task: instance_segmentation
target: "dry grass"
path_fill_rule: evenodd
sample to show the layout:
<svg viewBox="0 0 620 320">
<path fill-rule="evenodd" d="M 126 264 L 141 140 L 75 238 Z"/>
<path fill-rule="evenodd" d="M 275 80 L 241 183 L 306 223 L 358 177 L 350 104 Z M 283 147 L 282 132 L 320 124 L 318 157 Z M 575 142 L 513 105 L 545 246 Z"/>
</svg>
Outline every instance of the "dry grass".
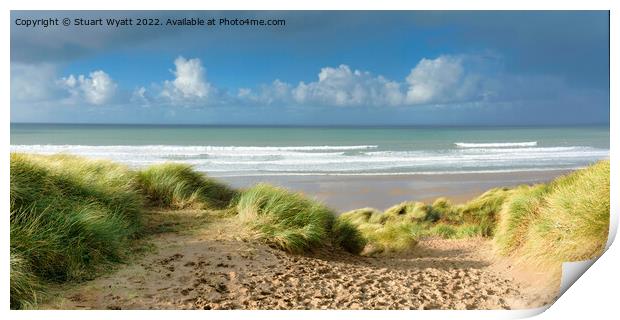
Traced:
<svg viewBox="0 0 620 320">
<path fill-rule="evenodd" d="M 496 242 L 499 249 L 503 254 L 518 256 L 525 262 L 541 267 L 558 266 L 561 262 L 591 259 L 601 254 L 606 244 L 609 228 L 610 200 L 610 164 L 607 160 L 557 179 L 545 186 L 534 186 L 516 195 L 500 214 L 500 222 Z"/>
</svg>

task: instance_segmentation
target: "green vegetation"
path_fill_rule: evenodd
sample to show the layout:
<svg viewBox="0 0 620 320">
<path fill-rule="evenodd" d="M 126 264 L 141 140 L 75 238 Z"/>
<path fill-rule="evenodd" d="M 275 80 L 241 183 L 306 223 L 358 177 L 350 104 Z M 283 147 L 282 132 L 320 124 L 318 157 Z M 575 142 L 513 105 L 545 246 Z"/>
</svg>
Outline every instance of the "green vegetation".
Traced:
<svg viewBox="0 0 620 320">
<path fill-rule="evenodd" d="M 363 250 L 367 243 L 366 239 L 362 235 L 361 233 L 355 225 L 347 221 L 336 219 L 333 224 L 332 231 L 335 244 L 340 247 L 351 253 L 358 254 Z"/>
<path fill-rule="evenodd" d="M 454 206 L 445 198 L 437 198 L 432 205 L 411 201 L 400 203 L 383 212 L 370 208 L 358 209 L 344 213 L 337 219 L 350 223 L 358 228 L 367 244 L 364 254 L 373 254 L 405 251 L 413 247 L 419 238 L 432 236 L 450 239 L 473 237 L 492 237 L 500 254 L 507 255 L 516 255 L 533 263 L 541 265 L 592 258 L 601 253 L 605 245 L 609 224 L 609 161 L 602 161 L 594 165 L 558 178 L 548 184 L 524 185 L 512 189 L 504 188 L 492 189 L 464 204 Z"/>
<path fill-rule="evenodd" d="M 547 267 L 567 261 L 579 261 L 593 258 L 601 254 L 606 244 L 609 227 L 610 199 L 610 164 L 607 160 L 559 178 L 547 185 L 524 188 L 514 195 L 500 213 L 497 234 L 494 241 L 502 254 L 519 256 L 526 262 L 543 267 Z"/>
<path fill-rule="evenodd" d="M 494 235 L 496 226 L 497 216 L 506 200 L 511 194 L 513 189 L 503 188 L 495 188 L 487 191 L 478 197 L 473 199 L 466 203 L 457 207 L 456 220 L 461 223 L 478 226 L 478 235 L 486 237 L 490 237 Z"/>
<path fill-rule="evenodd" d="M 427 205 L 421 202 L 409 201 L 411 202 L 404 202 L 394 206 L 388 209 L 384 212 L 384 216 L 387 221 L 400 220 L 405 220 L 413 222 L 421 222 L 428 221 L 433 222 L 438 220 L 439 216 L 432 206 Z"/>
<path fill-rule="evenodd" d="M 88 161 L 81 158 L 63 155 L 45 157 L 19 154 L 11 154 L 10 219 L 10 241 L 12 257 L 11 268 L 11 306 L 17 308 L 36 303 L 35 283 L 45 281 L 61 281 L 90 278 L 97 268 L 107 263 L 121 261 L 126 249 L 126 241 L 136 235 L 141 229 L 140 212 L 143 203 L 133 175 L 126 167 L 106 161 Z"/>
<path fill-rule="evenodd" d="M 133 171 L 124 166 L 108 161 L 96 161 L 68 155 L 41 156 L 11 153 L 10 176 L 11 308 L 26 308 L 35 305 L 42 295 L 47 283 L 91 279 L 109 264 L 123 261 L 130 254 L 127 242 L 144 234 L 143 213 L 145 205 L 154 204 L 168 208 L 176 208 L 198 205 L 206 207 L 223 207 L 225 201 L 233 196 L 234 192 L 183 165 L 166 164 L 139 171 Z"/>
<path fill-rule="evenodd" d="M 498 223 L 497 232 L 494 238 L 498 248 L 502 254 L 508 254 L 512 249 L 520 246 L 523 241 L 524 235 L 529 228 L 531 222 L 537 218 L 537 209 L 541 204 L 543 198 L 550 188 L 545 185 L 536 185 L 534 186 L 521 186 L 513 190 L 510 197 L 502 208 L 499 213 L 500 218 Z"/>
<path fill-rule="evenodd" d="M 546 267 L 560 262 L 588 259 L 601 253 L 605 245 L 609 226 L 609 161 L 603 161 L 545 184 L 492 189 L 464 204 L 454 205 L 445 198 L 439 198 L 431 204 L 412 201 L 400 203 L 383 212 L 370 208 L 353 210 L 336 217 L 333 211 L 320 203 L 278 187 L 260 184 L 243 191 L 236 191 L 181 164 L 163 164 L 136 171 L 108 161 L 98 161 L 65 155 L 43 156 L 11 153 L 10 177 L 10 277 L 11 308 L 29 308 L 37 305 L 50 283 L 90 279 L 111 264 L 124 261 L 132 252 L 128 242 L 143 235 L 189 228 L 188 225 L 199 225 L 215 217 L 237 214 L 232 218 L 241 224 L 245 237 L 257 239 L 288 252 L 305 252 L 324 247 L 340 247 L 352 253 L 367 255 L 406 251 L 415 246 L 420 238 L 429 236 L 446 238 L 491 237 L 500 254 L 520 257 L 527 262 Z M 191 214 L 170 213 L 153 207 L 164 209 L 190 208 Z M 156 223 L 144 224 L 147 219 Z"/>
<path fill-rule="evenodd" d="M 390 253 L 406 251 L 414 246 L 419 238 L 433 236 L 445 238 L 461 238 L 479 236 L 489 236 L 493 233 L 496 216 L 499 211 L 506 196 L 507 191 L 503 189 L 493 189 L 463 205 L 453 205 L 445 198 L 437 198 L 431 206 L 421 202 L 409 201 L 398 204 L 383 212 L 370 208 L 358 209 L 344 213 L 337 219 L 349 222 L 357 227 L 368 244 L 363 253 L 369 255 L 381 253 Z"/>
<path fill-rule="evenodd" d="M 12 309 L 33 308 L 40 299 L 40 295 L 43 291 L 42 286 L 39 280 L 33 273 L 28 263 L 21 255 L 11 252 L 10 257 L 10 305 Z"/>
<path fill-rule="evenodd" d="M 362 209 L 357 209 L 340 214 L 339 220 L 346 220 L 351 223 L 355 225 L 359 225 L 365 223 L 371 222 L 375 223 L 379 222 L 379 218 L 382 213 L 381 211 L 371 208 L 360 208 Z"/>
<path fill-rule="evenodd" d="M 141 187 L 144 191 L 146 197 L 151 205 L 176 209 L 191 208 L 210 208 L 219 209 L 227 206 L 232 198 L 235 196 L 236 192 L 228 187 L 193 170 L 191 166 L 177 163 L 166 163 L 149 167 L 137 173 L 137 179 Z"/>
<path fill-rule="evenodd" d="M 239 221 L 246 227 L 253 237 L 263 240 L 279 248 L 289 252 L 304 252 L 324 245 L 333 239 L 335 243 L 352 252 L 359 252 L 363 246 L 363 241 L 356 229 L 346 222 L 335 223 L 335 215 L 330 209 L 319 203 L 306 198 L 301 194 L 288 192 L 287 190 L 266 184 L 258 184 L 242 193 L 236 201 L 236 207 Z"/>
</svg>

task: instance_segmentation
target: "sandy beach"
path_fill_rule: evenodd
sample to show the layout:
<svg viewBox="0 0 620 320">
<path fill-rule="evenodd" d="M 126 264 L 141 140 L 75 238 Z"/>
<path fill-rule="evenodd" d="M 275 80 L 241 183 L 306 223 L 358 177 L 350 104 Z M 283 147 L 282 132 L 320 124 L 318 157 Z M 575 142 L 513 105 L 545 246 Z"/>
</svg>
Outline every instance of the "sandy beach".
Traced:
<svg viewBox="0 0 620 320">
<path fill-rule="evenodd" d="M 302 192 L 308 196 L 323 202 L 330 207 L 340 212 L 366 207 L 371 207 L 382 210 L 400 202 L 413 200 L 417 201 L 430 202 L 439 197 L 446 197 L 454 203 L 462 203 L 492 188 L 499 187 L 511 187 L 523 184 L 530 184 L 547 182 L 558 176 L 569 172 L 569 170 L 553 170 L 547 171 L 480 173 L 448 174 L 386 175 L 290 175 L 216 177 L 236 188 L 246 188 L 260 182 L 264 182 L 280 186 L 292 191 Z"/>
<path fill-rule="evenodd" d="M 528 278 L 526 273 L 513 271 L 505 262 L 493 261 L 489 240 L 477 239 L 457 240 L 435 239 L 422 240 L 411 252 L 391 256 L 361 257 L 333 248 L 325 248 L 311 254 L 298 255 L 288 254 L 263 244 L 240 240 L 233 222 L 226 220 L 213 220 L 192 234 L 164 233 L 151 239 L 156 251 L 95 280 L 68 289 L 60 288 L 58 297 L 41 308 L 64 309 L 322 309 L 518 309 L 536 307 L 552 303 L 560 283 L 546 278 Z M 187 212 L 185 218 L 189 219 L 196 213 Z"/>
<path fill-rule="evenodd" d="M 263 183 L 247 189 L 233 189 L 183 164 L 166 164 L 135 171 L 109 162 L 62 155 L 52 156 L 12 154 L 12 171 L 17 204 L 43 184 L 53 187 L 51 193 L 38 193 L 43 213 L 52 202 L 60 206 L 54 213 L 54 221 L 68 218 L 63 208 L 74 206 L 86 213 L 80 217 L 81 228 L 74 232 L 75 220 L 67 220 L 59 230 L 22 230 L 22 238 L 14 238 L 17 244 L 29 245 L 42 243 L 27 240 L 26 236 L 49 236 L 58 239 L 57 233 L 74 242 L 49 242 L 46 253 L 67 249 L 66 257 L 82 257 L 116 248 L 116 255 L 87 270 L 66 265 L 68 258 L 50 259 L 57 264 L 41 264 L 57 274 L 71 270 L 74 281 L 46 281 L 44 290 L 37 292 L 35 309 L 238 309 L 243 310 L 314 309 L 526 309 L 550 305 L 558 296 L 562 262 L 587 260 L 600 255 L 606 241 L 609 219 L 609 162 L 605 161 L 552 180 L 554 173 L 438 175 L 424 176 L 323 176 L 315 180 L 294 180 L 298 185 L 315 187 L 301 194 Z M 387 201 L 414 200 L 382 211 L 364 209 L 340 214 L 310 198 L 328 191 L 341 196 L 342 202 L 357 208 L 365 206 L 386 207 L 373 200 L 392 195 Z M 562 219 L 577 219 L 582 226 L 574 229 L 591 231 L 585 235 L 561 228 L 539 233 L 548 222 L 565 223 Z M 337 188 L 359 189 L 371 184 L 376 198 L 368 197 L 362 201 L 364 193 L 337 192 Z M 558 209 L 545 206 L 560 201 L 577 203 L 557 219 Z M 464 204 L 453 205 L 444 200 L 430 201 L 436 196 L 447 195 L 455 201 L 467 193 L 472 193 Z M 33 226 L 16 223 L 31 217 L 30 211 L 14 211 L 14 228 Z M 105 229 L 97 230 L 103 218 L 108 219 L 118 212 L 125 213 L 127 219 L 106 221 Z M 44 179 L 33 180 L 32 167 L 48 173 Z M 23 268 L 21 255 L 12 257 L 12 270 Z M 105 242 L 95 237 L 110 236 L 111 231 L 126 233 Z M 480 194 L 487 188 L 528 184 L 510 189 L 496 189 Z M 523 199 L 536 202 L 537 206 L 518 206 Z M 578 255 L 566 243 L 580 243 Z M 339 206 L 326 198 L 325 202 L 332 208 Z M 99 207 L 92 207 L 92 200 L 102 201 Z M 532 183 L 554 180 L 537 186 Z M 537 218 L 526 222 L 524 216 Z M 12 277 L 24 275 L 13 271 Z"/>
</svg>

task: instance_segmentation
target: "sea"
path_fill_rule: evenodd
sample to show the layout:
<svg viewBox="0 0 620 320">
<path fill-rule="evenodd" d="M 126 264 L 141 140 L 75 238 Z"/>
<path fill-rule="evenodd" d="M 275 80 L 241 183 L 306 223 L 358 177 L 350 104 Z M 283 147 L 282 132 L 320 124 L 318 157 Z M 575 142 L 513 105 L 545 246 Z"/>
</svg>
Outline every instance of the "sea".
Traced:
<svg viewBox="0 0 620 320">
<path fill-rule="evenodd" d="M 191 164 L 195 169 L 217 177 L 295 175 L 397 175 L 418 174 L 423 175 L 565 170 L 577 169 L 609 157 L 609 126 L 523 127 L 449 127 L 437 126 L 409 127 L 299 127 L 156 125 L 49 124 L 12 123 L 10 127 L 10 151 L 45 154 L 65 153 L 100 159 L 109 159 L 137 168 L 165 162 L 179 162 Z"/>
</svg>

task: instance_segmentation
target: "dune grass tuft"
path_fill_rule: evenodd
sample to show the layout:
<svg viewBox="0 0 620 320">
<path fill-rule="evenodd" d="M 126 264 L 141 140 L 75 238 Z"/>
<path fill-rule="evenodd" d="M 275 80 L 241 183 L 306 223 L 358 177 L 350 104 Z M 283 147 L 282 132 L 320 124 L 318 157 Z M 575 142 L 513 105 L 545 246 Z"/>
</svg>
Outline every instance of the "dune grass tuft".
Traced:
<svg viewBox="0 0 620 320">
<path fill-rule="evenodd" d="M 383 253 L 391 253 L 405 251 L 414 246 L 417 242 L 416 240 L 422 231 L 421 225 L 415 222 L 420 220 L 418 215 L 420 211 L 416 203 L 402 203 L 391 208 L 387 214 L 372 208 L 368 208 L 358 209 L 343 213 L 336 220 L 350 224 L 358 230 L 365 246 L 363 250 L 362 254 L 367 255 L 371 255 Z"/>
<path fill-rule="evenodd" d="M 11 277 L 16 279 L 12 283 L 13 307 L 24 307 L 28 301 L 36 301 L 37 279 L 56 282 L 61 281 L 89 279 L 98 268 L 107 263 L 120 261 L 126 252 L 126 241 L 141 231 L 140 212 L 143 202 L 136 188 L 134 176 L 126 167 L 106 161 L 94 161 L 66 155 L 50 156 L 38 156 L 19 154 L 11 154 L 10 240 L 12 259 Z"/>
<path fill-rule="evenodd" d="M 363 208 L 359 209 L 355 209 L 341 214 L 339 217 L 342 220 L 346 220 L 351 223 L 356 225 L 371 222 L 376 223 L 378 220 L 380 215 L 382 215 L 382 212 L 376 209 L 372 208 Z"/>
<path fill-rule="evenodd" d="M 43 291 L 42 285 L 36 275 L 31 271 L 27 260 L 23 258 L 20 254 L 11 252 L 10 257 L 10 305 L 11 309 L 28 309 L 36 306 L 40 299 Z"/>
<path fill-rule="evenodd" d="M 140 186 L 144 191 L 146 197 L 151 205 L 176 209 L 191 208 L 205 208 L 220 209 L 226 207 L 235 195 L 235 191 L 223 184 L 207 177 L 199 172 L 194 171 L 190 165 L 175 163 L 163 163 L 165 164 L 154 165 L 138 172 L 137 177 Z"/>
<path fill-rule="evenodd" d="M 514 194 L 507 205 L 501 211 L 495 243 L 502 254 L 519 256 L 530 264 L 546 267 L 568 261 L 579 261 L 593 258 L 601 254 L 606 244 L 609 227 L 610 199 L 610 163 L 608 159 L 589 167 L 561 177 L 546 185 L 529 187 Z"/>
<path fill-rule="evenodd" d="M 457 210 L 460 222 L 478 225 L 479 236 L 490 237 L 494 235 L 498 215 L 506 200 L 512 193 L 512 189 L 504 188 L 495 188 L 487 191 L 475 198 L 462 205 L 458 206 Z"/>
<path fill-rule="evenodd" d="M 431 205 L 415 201 L 403 202 L 389 208 L 384 212 L 369 208 L 358 209 L 343 213 L 339 219 L 345 219 L 357 227 L 366 241 L 368 248 L 364 249 L 364 254 L 392 253 L 406 251 L 414 247 L 418 239 L 425 237 L 439 237 L 449 239 L 491 235 L 494 229 L 495 217 L 502 205 L 508 189 L 493 189 L 463 205 L 454 205 L 446 198 L 438 198 Z"/>
<path fill-rule="evenodd" d="M 358 253 L 365 247 L 365 240 L 355 225 L 346 220 L 337 220 L 333 211 L 320 203 L 306 198 L 301 193 L 292 193 L 284 189 L 267 184 L 259 184 L 242 192 L 235 201 L 239 220 L 248 230 L 251 235 L 285 251 L 296 253 L 305 252 L 332 243 L 352 253 Z"/>
<path fill-rule="evenodd" d="M 110 161 L 92 160 L 70 155 L 53 155 L 49 156 L 12 153 L 10 161 L 10 229 L 11 264 L 11 308 L 22 308 L 34 306 L 44 291 L 46 285 L 53 282 L 76 281 L 92 278 L 109 264 L 123 261 L 129 255 L 127 242 L 143 234 L 143 209 L 146 204 L 155 204 L 167 208 L 178 208 L 197 205 L 210 208 L 227 206 L 235 191 L 209 179 L 187 166 L 168 164 L 156 166 L 137 172 Z"/>
<path fill-rule="evenodd" d="M 414 247 L 420 235 L 423 231 L 423 227 L 413 222 L 403 220 L 401 221 L 391 221 L 384 224 L 374 223 L 363 224 L 358 227 L 367 242 L 367 245 L 363 252 L 364 255 L 372 255 L 382 253 L 394 253 L 406 251 Z"/>
<path fill-rule="evenodd" d="M 540 184 L 533 186 L 521 186 L 514 189 L 505 204 L 499 212 L 499 219 L 497 227 L 497 232 L 494 238 L 497 247 L 503 254 L 507 254 L 514 250 L 514 248 L 520 247 L 525 238 L 525 234 L 530 227 L 530 223 L 536 219 L 538 215 L 538 209 L 542 203 L 543 198 L 550 189 L 545 185 Z"/>
<path fill-rule="evenodd" d="M 287 190 L 266 184 L 258 184 L 242 193 L 237 201 L 238 218 L 255 233 L 255 236 L 288 252 L 303 252 L 322 245 L 329 235 L 333 220 L 333 213 L 326 207 L 316 202 L 307 199 L 300 194 L 288 192 Z"/>
<path fill-rule="evenodd" d="M 343 213 L 339 218 L 348 221 L 359 229 L 367 244 L 366 254 L 406 251 L 416 244 L 418 238 L 431 236 L 452 239 L 475 237 L 492 237 L 500 254 L 521 256 L 540 264 L 591 258 L 599 254 L 604 247 L 609 225 L 609 161 L 602 161 L 589 167 L 558 178 L 548 184 L 524 185 L 513 188 L 494 188 L 461 205 L 453 205 L 447 198 L 438 198 L 430 205 L 414 201 L 400 203 L 383 212 L 370 208 L 358 209 Z"/>
<path fill-rule="evenodd" d="M 410 201 L 408 202 L 404 202 L 387 209 L 384 213 L 385 219 L 390 220 L 398 220 L 402 218 L 414 222 L 430 221 L 433 222 L 438 220 L 439 218 L 438 212 L 434 211 L 432 207 L 421 202 Z"/>
<path fill-rule="evenodd" d="M 366 245 L 367 241 L 359 230 L 356 225 L 346 220 L 340 219 L 336 219 L 333 225 L 332 230 L 333 235 L 334 239 L 334 243 L 338 246 L 353 254 L 358 254 L 362 252 Z"/>
</svg>

